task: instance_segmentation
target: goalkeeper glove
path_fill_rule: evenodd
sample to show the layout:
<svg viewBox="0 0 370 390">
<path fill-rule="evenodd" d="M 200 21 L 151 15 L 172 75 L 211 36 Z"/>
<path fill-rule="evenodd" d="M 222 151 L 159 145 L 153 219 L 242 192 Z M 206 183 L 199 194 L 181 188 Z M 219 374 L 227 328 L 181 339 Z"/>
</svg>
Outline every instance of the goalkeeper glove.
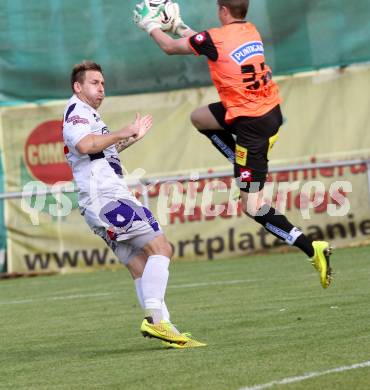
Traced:
<svg viewBox="0 0 370 390">
<path fill-rule="evenodd" d="M 172 27 L 169 31 L 175 35 L 176 35 L 180 37 L 184 37 L 187 30 L 190 30 L 190 27 L 185 24 L 181 18 L 180 9 L 179 5 L 177 3 L 173 3 L 172 5 L 173 9 L 174 19 L 172 26 Z"/>
<path fill-rule="evenodd" d="M 157 28 L 161 28 L 160 14 L 151 10 L 148 0 L 145 0 L 143 3 L 137 4 L 135 9 L 133 12 L 133 19 L 135 24 L 140 28 L 145 31 L 150 35 L 153 30 Z"/>
</svg>

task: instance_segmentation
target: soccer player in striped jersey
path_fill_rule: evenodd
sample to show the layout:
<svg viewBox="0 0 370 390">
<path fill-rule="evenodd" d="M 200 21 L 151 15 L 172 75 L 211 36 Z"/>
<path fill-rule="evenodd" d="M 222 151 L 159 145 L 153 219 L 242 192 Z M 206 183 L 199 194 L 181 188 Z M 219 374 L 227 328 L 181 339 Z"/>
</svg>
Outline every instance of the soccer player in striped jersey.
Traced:
<svg viewBox="0 0 370 390">
<path fill-rule="evenodd" d="M 142 335 L 160 339 L 178 348 L 195 347 L 205 345 L 180 332 L 171 324 L 169 314 L 164 300 L 169 273 L 169 267 L 172 249 L 161 228 L 149 209 L 143 206 L 133 195 L 125 182 L 118 153 L 143 138 L 152 125 L 152 117 L 148 115 L 141 117 L 138 113 L 134 122 L 120 130 L 111 133 L 97 111 L 105 96 L 105 87 L 103 73 L 100 65 L 90 61 L 84 61 L 73 68 L 71 76 L 71 86 L 73 93 L 64 112 L 63 135 L 65 146 L 65 155 L 72 169 L 74 178 L 78 188 L 78 201 L 81 213 L 91 230 L 102 238 L 112 250 L 120 262 L 126 266 L 134 280 L 139 301 L 145 312 L 145 317 L 141 325 Z"/>
</svg>

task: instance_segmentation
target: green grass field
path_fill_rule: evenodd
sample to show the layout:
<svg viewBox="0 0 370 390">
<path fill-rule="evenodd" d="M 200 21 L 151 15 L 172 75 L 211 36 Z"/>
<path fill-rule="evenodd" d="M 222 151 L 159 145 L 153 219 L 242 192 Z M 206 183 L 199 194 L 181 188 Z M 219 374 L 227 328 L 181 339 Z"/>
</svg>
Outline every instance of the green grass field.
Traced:
<svg viewBox="0 0 370 390">
<path fill-rule="evenodd" d="M 303 375 L 309 372 L 315 373 L 312 378 L 291 383 L 259 388 L 314 389 L 370 389 L 370 247 L 336 250 L 332 262 L 335 273 L 334 284 L 327 290 L 323 290 L 312 267 L 300 253 L 263 255 L 225 261 L 178 263 L 172 264 L 167 299 L 173 321 L 182 330 L 191 331 L 195 337 L 209 344 L 205 348 L 178 350 L 165 350 L 158 340 L 144 339 L 138 330 L 143 316 L 137 302 L 132 282 L 126 270 L 0 281 L 0 388 L 13 389 L 241 389 Z M 368 367 L 349 369 L 345 368 L 365 361 Z M 338 372 L 324 373 L 338 367 Z"/>
</svg>

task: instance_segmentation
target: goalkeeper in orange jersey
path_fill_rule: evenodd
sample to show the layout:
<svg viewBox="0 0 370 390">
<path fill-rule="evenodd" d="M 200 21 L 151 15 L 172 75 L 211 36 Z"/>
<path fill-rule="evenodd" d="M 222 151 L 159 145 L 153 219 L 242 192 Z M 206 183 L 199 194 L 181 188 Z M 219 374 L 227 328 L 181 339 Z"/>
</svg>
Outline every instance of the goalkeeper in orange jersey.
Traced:
<svg viewBox="0 0 370 390">
<path fill-rule="evenodd" d="M 329 261 L 331 250 L 329 243 L 322 241 L 313 241 L 298 228 L 291 224 L 285 216 L 263 201 L 262 193 L 268 172 L 268 154 L 277 139 L 280 126 L 282 125 L 281 100 L 278 87 L 272 78 L 272 72 L 265 60 L 263 43 L 260 34 L 252 23 L 246 20 L 250 0 L 217 0 L 217 10 L 221 27 L 195 32 L 181 20 L 179 4 L 163 0 L 162 12 L 155 11 L 148 0 L 138 5 L 134 13 L 134 20 L 137 25 L 148 33 L 164 52 L 170 55 L 203 55 L 207 57 L 211 77 L 220 97 L 220 101 L 197 109 L 190 114 L 192 122 L 199 132 L 209 138 L 215 148 L 234 164 L 234 175 L 241 192 L 242 207 L 244 212 L 271 233 L 288 244 L 299 248 L 309 257 L 319 274 L 322 287 L 327 288 L 331 281 L 331 269 Z M 170 32 L 180 38 L 175 40 L 165 32 Z M 161 1 L 156 1 L 159 8 Z"/>
</svg>

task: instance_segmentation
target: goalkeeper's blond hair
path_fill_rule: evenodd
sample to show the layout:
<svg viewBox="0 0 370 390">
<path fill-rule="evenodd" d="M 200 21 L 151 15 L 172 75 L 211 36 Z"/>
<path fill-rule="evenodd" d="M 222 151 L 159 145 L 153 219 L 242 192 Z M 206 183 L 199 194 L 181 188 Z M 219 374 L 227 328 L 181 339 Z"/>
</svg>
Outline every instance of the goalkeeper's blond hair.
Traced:
<svg viewBox="0 0 370 390">
<path fill-rule="evenodd" d="M 231 15 L 236 19 L 245 19 L 246 16 L 248 11 L 249 5 L 249 0 L 217 0 L 219 7 L 223 6 L 229 9 Z"/>
</svg>

